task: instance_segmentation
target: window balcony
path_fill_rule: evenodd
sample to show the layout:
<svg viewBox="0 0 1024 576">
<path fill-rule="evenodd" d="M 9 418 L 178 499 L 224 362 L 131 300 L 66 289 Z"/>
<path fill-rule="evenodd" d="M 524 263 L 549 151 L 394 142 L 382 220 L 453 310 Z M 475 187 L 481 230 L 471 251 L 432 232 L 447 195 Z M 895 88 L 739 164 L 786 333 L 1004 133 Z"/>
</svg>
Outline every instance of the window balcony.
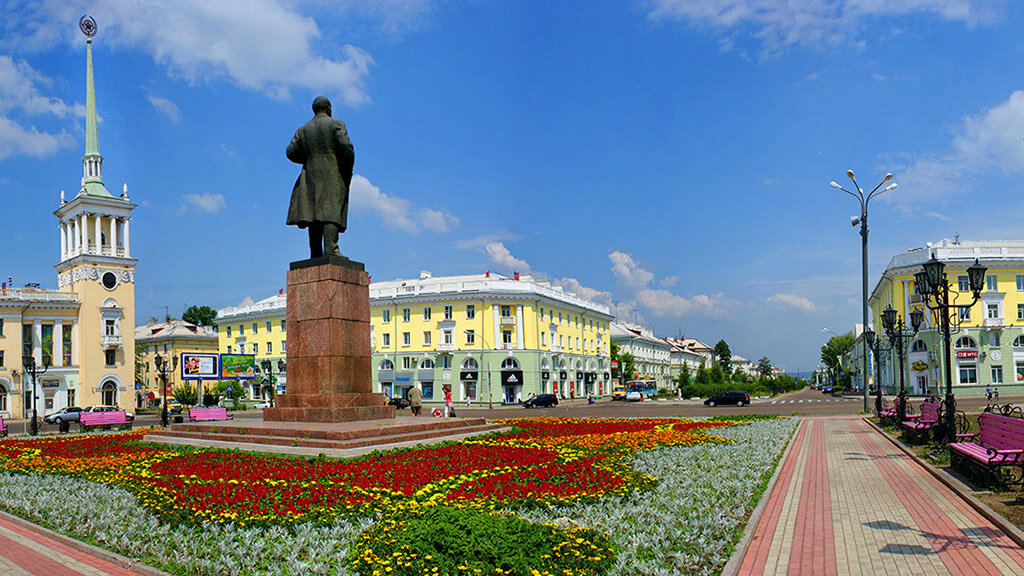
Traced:
<svg viewBox="0 0 1024 576">
<path fill-rule="evenodd" d="M 101 341 L 102 347 L 105 349 L 109 349 L 116 348 L 120 347 L 122 343 L 122 339 L 120 335 L 103 335 Z"/>
<path fill-rule="evenodd" d="M 437 347 L 438 351 L 450 352 L 455 350 L 455 346 L 454 343 L 440 343 Z"/>
<path fill-rule="evenodd" d="M 995 318 L 984 318 L 984 327 L 1003 327 L 1005 323 L 1005 319 L 1001 317 Z"/>
<path fill-rule="evenodd" d="M 511 316 L 500 316 L 500 326 L 515 326 L 515 317 Z"/>
<path fill-rule="evenodd" d="M 502 345 L 501 349 L 506 350 L 516 350 L 518 346 L 514 343 L 502 343 Z"/>
</svg>

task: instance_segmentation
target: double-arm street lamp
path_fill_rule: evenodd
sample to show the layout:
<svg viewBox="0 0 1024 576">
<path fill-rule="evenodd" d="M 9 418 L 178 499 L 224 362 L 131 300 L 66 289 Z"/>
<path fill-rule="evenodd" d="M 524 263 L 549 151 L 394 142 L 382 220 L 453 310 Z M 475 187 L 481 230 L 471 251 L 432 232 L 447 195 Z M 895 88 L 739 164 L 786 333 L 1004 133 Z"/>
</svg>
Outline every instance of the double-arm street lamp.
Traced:
<svg viewBox="0 0 1024 576">
<path fill-rule="evenodd" d="M 167 427 L 169 423 L 169 418 L 167 406 L 167 371 L 171 363 L 170 371 L 176 370 L 178 362 L 178 357 L 174 356 L 169 360 L 161 355 L 157 354 L 155 358 L 156 367 L 160 374 L 162 394 L 162 414 L 161 418 L 162 426 Z"/>
<path fill-rule="evenodd" d="M 923 322 L 924 316 L 923 309 L 917 308 L 910 312 L 910 326 L 912 332 L 907 333 L 903 317 L 898 315 L 896 310 L 889 306 L 882 313 L 882 323 L 890 344 L 890 350 L 894 349 L 897 354 L 900 372 L 899 376 L 900 390 L 896 406 L 898 422 L 902 423 L 905 419 L 906 413 L 906 394 L 904 378 L 905 371 L 904 356 L 906 352 L 905 343 L 916 336 Z"/>
<path fill-rule="evenodd" d="M 38 435 L 37 408 L 37 375 L 46 372 L 49 366 L 47 362 L 40 371 L 33 355 L 27 354 L 23 356 L 23 372 L 27 375 L 31 376 L 32 393 L 31 398 L 32 403 L 30 429 L 30 434 L 34 436 Z"/>
<path fill-rule="evenodd" d="M 978 301 L 987 269 L 976 260 L 967 270 L 969 288 L 973 297 L 969 304 L 958 304 L 950 301 L 950 289 L 944 263 L 938 260 L 934 256 L 923 265 L 923 270 L 915 275 L 915 281 L 924 298 L 925 305 L 931 310 L 943 336 L 945 369 L 946 393 L 944 416 L 946 421 L 945 432 L 947 445 L 955 439 L 955 399 L 952 389 L 951 349 L 951 331 L 960 329 L 963 318 L 963 310 L 968 309 Z"/>
<path fill-rule="evenodd" d="M 273 371 L 274 364 L 273 360 L 265 359 L 261 361 L 261 366 L 268 379 L 270 391 L 270 406 L 274 408 L 275 401 L 277 380 Z M 278 360 L 276 364 L 278 370 L 276 374 L 279 374 L 285 371 L 285 364 L 284 360 Z"/>
<path fill-rule="evenodd" d="M 869 193 L 865 195 L 863 189 L 859 187 L 852 170 L 847 170 L 847 176 L 853 182 L 856 193 L 848 191 L 835 181 L 830 182 L 831 187 L 841 190 L 859 200 L 861 211 L 859 217 L 851 217 L 851 225 L 856 227 L 859 223 L 861 227 L 860 233 L 862 240 L 862 312 L 863 330 L 867 331 L 869 318 L 868 305 L 868 237 L 867 210 L 870 199 L 885 192 L 896 188 L 897 184 L 893 183 L 882 189 L 882 185 L 892 179 L 892 173 L 887 173 L 881 182 Z M 869 369 L 868 363 L 868 352 L 865 348 L 863 362 L 863 388 L 864 410 L 869 411 L 868 373 Z"/>
<path fill-rule="evenodd" d="M 874 356 L 876 365 L 875 376 L 875 390 L 876 394 L 875 407 L 875 413 L 880 419 L 882 411 L 881 363 L 882 353 L 892 350 L 892 344 L 887 348 L 883 346 L 881 335 L 876 336 L 873 330 L 868 329 L 863 332 L 863 337 L 865 344 L 865 355 L 867 355 L 869 349 Z"/>
</svg>

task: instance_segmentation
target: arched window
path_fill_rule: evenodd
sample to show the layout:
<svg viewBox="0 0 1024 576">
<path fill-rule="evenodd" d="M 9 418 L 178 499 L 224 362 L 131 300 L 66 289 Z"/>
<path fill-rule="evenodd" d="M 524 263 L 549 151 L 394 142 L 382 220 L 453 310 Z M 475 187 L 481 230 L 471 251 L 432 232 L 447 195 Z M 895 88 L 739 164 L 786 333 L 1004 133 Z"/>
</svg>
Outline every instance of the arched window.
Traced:
<svg viewBox="0 0 1024 576">
<path fill-rule="evenodd" d="M 972 337 L 967 336 L 963 336 L 957 340 L 955 344 L 955 348 L 959 349 L 964 348 L 975 348 L 978 346 Z"/>
<path fill-rule="evenodd" d="M 6 387 L 2 384 L 0 384 L 0 412 L 8 412 L 7 397 L 7 391 Z"/>
<path fill-rule="evenodd" d="M 582 361 L 577 360 L 576 363 L 576 370 L 582 370 L 583 368 L 583 366 Z"/>
<path fill-rule="evenodd" d="M 567 364 L 565 360 L 563 358 L 559 363 L 559 368 L 561 369 L 565 369 L 567 368 Z"/>
<path fill-rule="evenodd" d="M 472 358 L 466 358 L 463 362 L 461 368 L 465 370 L 478 370 L 478 365 L 476 359 Z"/>
<path fill-rule="evenodd" d="M 541 364 L 541 368 L 545 370 L 549 368 L 550 364 L 548 358 L 542 358 Z"/>
<path fill-rule="evenodd" d="M 926 343 L 922 340 L 916 340 L 912 343 L 910 351 L 913 352 L 927 352 L 927 347 Z"/>
<path fill-rule="evenodd" d="M 433 369 L 435 366 L 434 361 L 428 358 L 423 360 L 422 360 L 419 366 L 420 370 Z"/>
<path fill-rule="evenodd" d="M 1024 335 L 1016 337 L 1011 345 L 1016 348 L 1024 348 Z"/>
<path fill-rule="evenodd" d="M 394 370 L 394 366 L 393 362 L 388 359 L 384 359 L 379 366 L 379 370 L 384 371 L 389 371 Z"/>
<path fill-rule="evenodd" d="M 517 359 L 513 357 L 508 357 L 502 361 L 501 365 L 501 369 L 517 369 L 520 367 L 519 363 Z"/>
<path fill-rule="evenodd" d="M 102 393 L 102 404 L 112 406 L 117 405 L 117 386 L 115 382 L 108 380 L 103 384 L 101 389 Z"/>
</svg>

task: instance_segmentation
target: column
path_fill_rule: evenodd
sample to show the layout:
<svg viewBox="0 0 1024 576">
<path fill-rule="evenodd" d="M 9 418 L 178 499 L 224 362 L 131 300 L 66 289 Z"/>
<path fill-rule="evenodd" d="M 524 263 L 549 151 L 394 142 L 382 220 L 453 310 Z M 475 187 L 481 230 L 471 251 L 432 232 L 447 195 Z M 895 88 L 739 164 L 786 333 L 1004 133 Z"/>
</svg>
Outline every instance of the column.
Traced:
<svg viewBox="0 0 1024 576">
<path fill-rule="evenodd" d="M 41 367 L 43 366 L 42 357 L 42 326 L 41 319 L 35 319 L 33 326 L 33 354 L 37 366 Z"/>
<path fill-rule="evenodd" d="M 99 214 L 95 214 L 94 217 L 95 245 L 94 243 L 95 248 L 92 253 L 98 255 L 102 254 L 101 245 L 101 217 Z"/>
<path fill-rule="evenodd" d="M 523 305 L 516 305 L 516 348 L 520 350 L 525 348 L 523 324 L 524 324 L 523 318 L 524 314 L 523 309 Z"/>
<path fill-rule="evenodd" d="M 87 251 L 87 232 L 85 218 L 85 213 L 79 215 L 78 222 L 76 226 L 78 239 L 78 254 L 85 254 Z"/>
<path fill-rule="evenodd" d="M 501 349 L 500 311 L 499 305 L 493 303 L 492 308 L 493 330 L 490 341 L 494 350 Z"/>
<path fill-rule="evenodd" d="M 124 253 L 124 257 L 130 258 L 129 230 L 129 226 L 130 218 L 126 217 L 123 224 L 123 235 Z"/>
<path fill-rule="evenodd" d="M 59 367 L 63 366 L 63 321 L 59 318 L 54 322 L 53 341 L 53 347 L 54 349 L 52 353 L 53 360 L 53 364 L 55 367 Z"/>
<path fill-rule="evenodd" d="M 71 354 L 72 360 L 72 364 L 75 366 L 80 366 L 79 355 L 79 334 L 78 321 L 76 317 L 72 322 Z"/>
<path fill-rule="evenodd" d="M 111 235 L 111 256 L 117 256 L 117 249 L 118 245 L 117 238 L 117 234 L 118 222 L 119 218 L 115 217 L 111 217 L 110 221 Z"/>
<path fill-rule="evenodd" d="M 61 222 L 58 227 L 60 236 L 60 257 L 61 261 L 67 260 L 67 253 L 68 249 L 67 242 L 67 228 L 65 223 Z"/>
</svg>

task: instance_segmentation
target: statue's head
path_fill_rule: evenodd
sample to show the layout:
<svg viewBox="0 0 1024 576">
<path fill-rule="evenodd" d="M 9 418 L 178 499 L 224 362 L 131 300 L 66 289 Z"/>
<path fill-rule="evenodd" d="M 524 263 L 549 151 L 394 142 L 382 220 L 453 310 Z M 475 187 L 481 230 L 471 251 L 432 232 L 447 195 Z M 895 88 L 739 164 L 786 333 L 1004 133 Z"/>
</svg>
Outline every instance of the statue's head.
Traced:
<svg viewBox="0 0 1024 576">
<path fill-rule="evenodd" d="M 314 100 L 312 104 L 312 109 L 315 114 L 321 112 L 325 112 L 329 117 L 331 114 L 331 102 L 327 97 L 323 96 L 317 96 Z"/>
</svg>

